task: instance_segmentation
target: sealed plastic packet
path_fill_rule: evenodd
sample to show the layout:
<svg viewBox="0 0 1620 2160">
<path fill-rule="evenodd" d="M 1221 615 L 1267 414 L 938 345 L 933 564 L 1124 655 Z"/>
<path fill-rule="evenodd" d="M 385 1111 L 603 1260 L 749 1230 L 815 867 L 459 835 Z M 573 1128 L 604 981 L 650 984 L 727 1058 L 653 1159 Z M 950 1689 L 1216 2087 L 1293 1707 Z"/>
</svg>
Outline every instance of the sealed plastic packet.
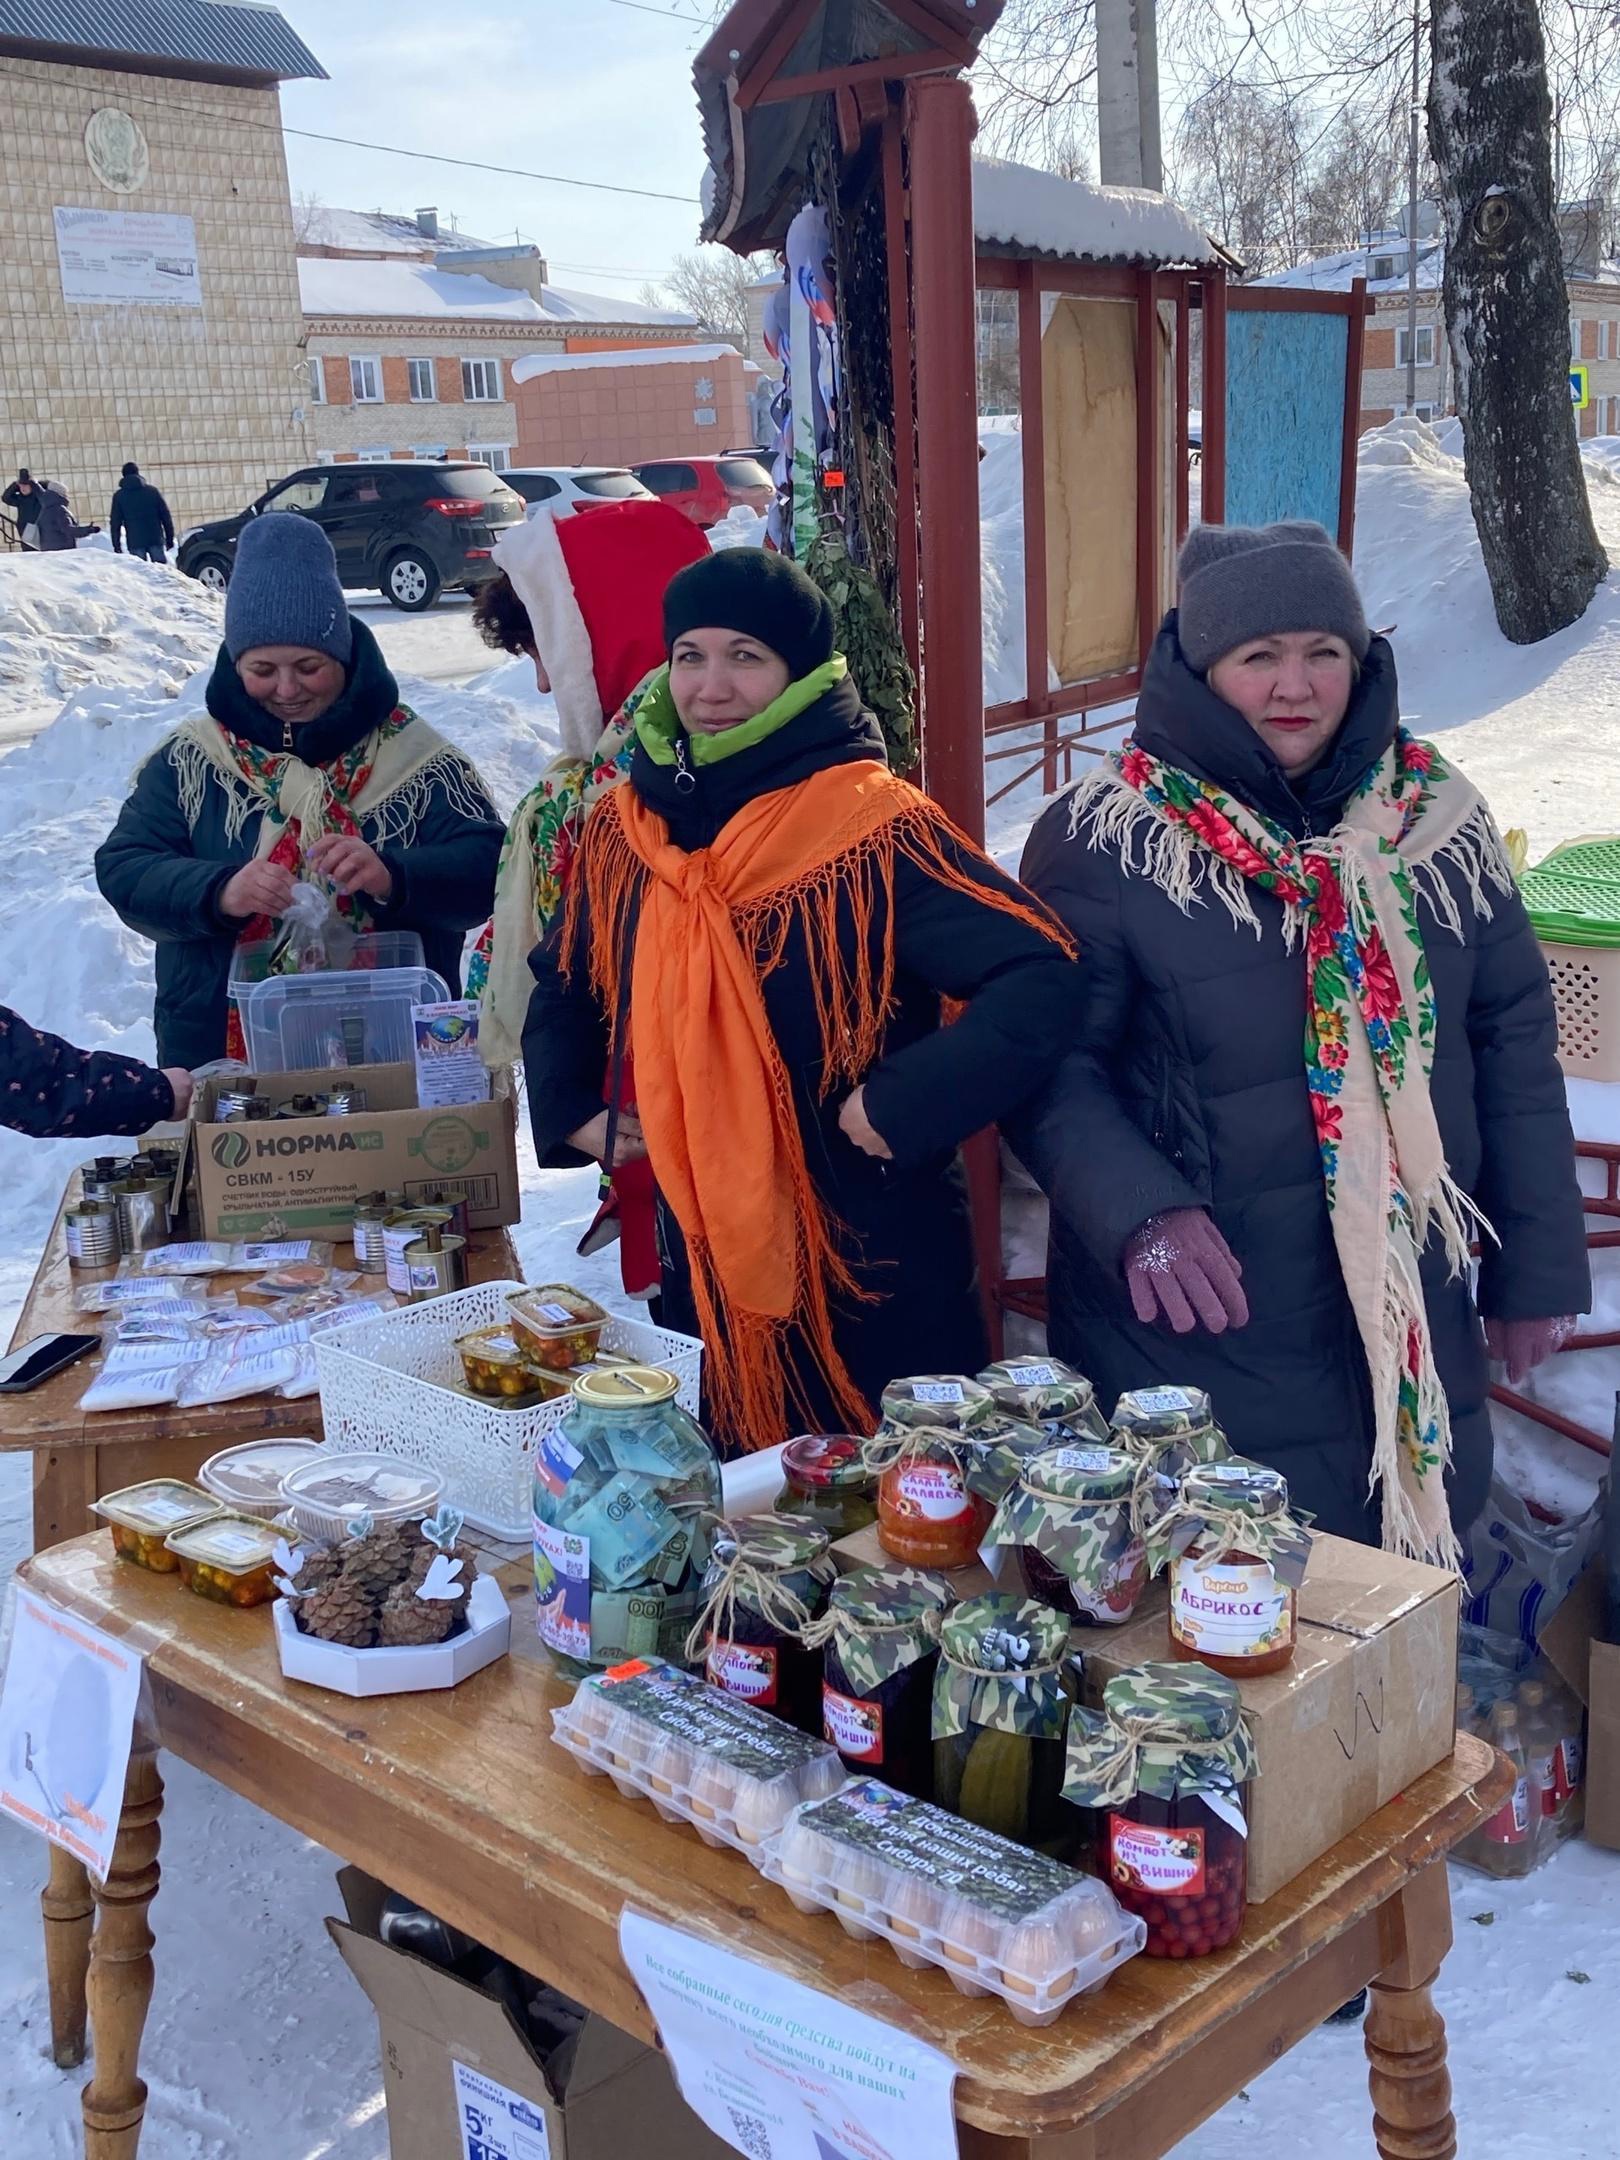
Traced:
<svg viewBox="0 0 1620 2160">
<path fill-rule="evenodd" d="M 202 1300 L 209 1291 L 208 1277 L 169 1278 L 140 1276 L 80 1285 L 73 1292 L 73 1309 L 80 1313 L 105 1313 L 181 1300 Z"/>
<path fill-rule="evenodd" d="M 348 1290 L 361 1279 L 356 1272 L 335 1269 L 327 1263 L 313 1258 L 283 1262 L 270 1266 L 265 1274 L 245 1287 L 246 1296 L 276 1299 L 302 1297 L 312 1293 Z"/>
<path fill-rule="evenodd" d="M 113 1344 L 80 1401 L 80 1409 L 87 1413 L 162 1407 L 177 1401 L 188 1372 L 207 1358 L 207 1345 L 195 1342 L 167 1343 Z"/>
<path fill-rule="evenodd" d="M 139 1265 L 143 1275 L 170 1277 L 211 1276 L 229 1268 L 234 1247 L 229 1241 L 204 1240 L 173 1243 L 148 1249 L 139 1256 Z"/>
<path fill-rule="evenodd" d="M 298 1348 L 291 1344 L 271 1351 L 256 1347 L 257 1338 L 248 1338 L 245 1344 L 209 1356 L 184 1370 L 177 1402 L 181 1409 L 212 1406 L 279 1389 L 296 1374 Z"/>
<path fill-rule="evenodd" d="M 229 1258 L 221 1264 L 224 1270 L 235 1273 L 256 1273 L 309 1262 L 330 1270 L 334 1257 L 334 1246 L 329 1242 L 310 1239 L 252 1240 L 238 1241 L 229 1246 Z"/>
</svg>

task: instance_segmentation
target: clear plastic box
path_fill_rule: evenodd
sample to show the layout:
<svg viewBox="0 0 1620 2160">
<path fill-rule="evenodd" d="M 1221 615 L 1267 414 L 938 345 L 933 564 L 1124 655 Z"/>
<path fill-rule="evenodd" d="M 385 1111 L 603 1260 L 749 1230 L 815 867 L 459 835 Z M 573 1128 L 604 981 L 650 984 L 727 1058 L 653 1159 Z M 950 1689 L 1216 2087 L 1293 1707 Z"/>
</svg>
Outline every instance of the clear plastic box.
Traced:
<svg viewBox="0 0 1620 2160">
<path fill-rule="evenodd" d="M 800 1806 L 766 1847 L 760 1869 L 803 1911 L 829 1910 L 855 1940 L 885 1939 L 908 1967 L 937 1966 L 965 1996 L 1000 1996 L 1019 2023 L 1049 2025 L 1074 1998 L 1099 1988 L 1146 1941 L 1145 1923 L 1122 1909 L 1106 1884 L 871 1779 L 853 1780 L 828 1798 Z"/>
<path fill-rule="evenodd" d="M 214 1454 L 202 1464 L 197 1477 L 201 1487 L 237 1514 L 272 1522 L 283 1513 L 286 1505 L 280 1486 L 285 1475 L 325 1456 L 321 1444 L 310 1438 L 291 1437 L 247 1442 Z"/>
<path fill-rule="evenodd" d="M 350 969 L 343 972 L 420 968 L 426 964 L 423 943 L 419 932 L 394 930 L 363 932 L 355 938 Z M 270 961 L 282 942 L 279 936 L 237 944 L 232 950 L 227 987 L 234 996 L 270 979 Z"/>
<path fill-rule="evenodd" d="M 848 1774 L 835 1750 L 677 1667 L 656 1659 L 637 1660 L 583 1680 L 571 1704 L 553 1711 L 554 1738 L 592 1774 L 607 1774 L 626 1797 L 645 1797 L 666 1820 L 688 1822 L 710 1846 L 727 1845 L 757 1861 L 765 1840 L 781 1829 L 796 1806 L 834 1792 Z"/>
<path fill-rule="evenodd" d="M 299 1534 L 334 1544 L 344 1537 L 349 1522 L 366 1513 L 378 1524 L 428 1517 L 434 1513 L 443 1491 L 444 1479 L 426 1467 L 379 1452 L 335 1452 L 323 1448 L 319 1457 L 292 1469 L 282 1479 L 282 1495 Z"/>
<path fill-rule="evenodd" d="M 447 1001 L 452 993 L 443 978 L 421 964 L 272 977 L 257 984 L 241 982 L 233 986 L 241 1014 L 249 1068 L 258 1073 L 329 1070 L 414 1061 L 415 1045 L 411 1006 Z"/>
</svg>

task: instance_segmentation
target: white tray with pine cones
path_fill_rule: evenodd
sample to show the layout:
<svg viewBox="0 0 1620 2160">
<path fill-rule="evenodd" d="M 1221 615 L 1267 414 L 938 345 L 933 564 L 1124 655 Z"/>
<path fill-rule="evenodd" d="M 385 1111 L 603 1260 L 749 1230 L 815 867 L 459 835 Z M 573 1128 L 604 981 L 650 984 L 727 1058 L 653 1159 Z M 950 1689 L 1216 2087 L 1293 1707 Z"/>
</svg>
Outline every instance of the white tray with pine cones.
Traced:
<svg viewBox="0 0 1620 2160">
<path fill-rule="evenodd" d="M 272 1618 L 283 1675 L 356 1698 L 449 1688 L 508 1653 L 512 1614 L 503 1591 L 492 1576 L 479 1576 L 468 1595 L 467 1628 L 449 1640 L 424 1646 L 359 1648 L 306 1635 L 297 1627 L 289 1600 L 280 1597 L 272 1607 Z"/>
</svg>

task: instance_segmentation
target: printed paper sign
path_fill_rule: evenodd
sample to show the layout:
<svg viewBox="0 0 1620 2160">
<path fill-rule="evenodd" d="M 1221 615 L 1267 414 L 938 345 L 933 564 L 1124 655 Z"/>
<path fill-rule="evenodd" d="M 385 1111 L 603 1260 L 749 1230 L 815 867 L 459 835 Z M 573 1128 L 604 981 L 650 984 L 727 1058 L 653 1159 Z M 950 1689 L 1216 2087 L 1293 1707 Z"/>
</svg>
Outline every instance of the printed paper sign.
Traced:
<svg viewBox="0 0 1620 2160">
<path fill-rule="evenodd" d="M 47 1604 L 19 1585 L 10 1652 L 0 1696 L 0 1809 L 72 1853 L 102 1880 L 107 1875 L 117 1834 L 144 1661 L 110 1635 Z"/>
<path fill-rule="evenodd" d="M 479 1015 L 476 1001 L 461 1000 L 412 1006 L 418 1105 L 423 1108 L 451 1106 L 489 1100 L 490 1076 L 479 1054 Z"/>
<path fill-rule="evenodd" d="M 459 2061 L 452 2059 L 463 2160 L 550 2160 L 551 2149 L 546 2118 L 533 2103 Z"/>
<path fill-rule="evenodd" d="M 946 2056 L 918 2039 L 764 1966 L 627 1910 L 619 1923 L 621 1952 L 648 2005 L 686 2102 L 723 2141 L 750 2160 L 952 2160 L 958 2146 L 951 2097 L 955 2068 Z"/>
<path fill-rule="evenodd" d="M 202 302 L 194 221 L 189 215 L 54 206 L 53 214 L 63 298 L 74 304 L 124 304 L 134 302 L 157 306 L 201 308 Z"/>
</svg>

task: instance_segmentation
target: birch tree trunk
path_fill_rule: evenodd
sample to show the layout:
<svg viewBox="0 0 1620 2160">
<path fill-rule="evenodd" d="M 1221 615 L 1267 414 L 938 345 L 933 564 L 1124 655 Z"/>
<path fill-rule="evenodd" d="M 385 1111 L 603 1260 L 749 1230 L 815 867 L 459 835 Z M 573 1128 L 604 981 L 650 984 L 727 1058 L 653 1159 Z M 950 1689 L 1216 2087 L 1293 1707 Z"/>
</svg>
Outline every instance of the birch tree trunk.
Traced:
<svg viewBox="0 0 1620 2160">
<path fill-rule="evenodd" d="M 1568 387 L 1569 305 L 1555 220 L 1551 160 L 1551 112 L 1541 25 L 1535 0 L 1434 0 L 1428 120 L 1446 227 L 1444 311 L 1453 357 L 1471 503 L 1500 627 L 1515 644 L 1535 643 L 1579 620 L 1609 565 L 1592 523 Z"/>
</svg>

